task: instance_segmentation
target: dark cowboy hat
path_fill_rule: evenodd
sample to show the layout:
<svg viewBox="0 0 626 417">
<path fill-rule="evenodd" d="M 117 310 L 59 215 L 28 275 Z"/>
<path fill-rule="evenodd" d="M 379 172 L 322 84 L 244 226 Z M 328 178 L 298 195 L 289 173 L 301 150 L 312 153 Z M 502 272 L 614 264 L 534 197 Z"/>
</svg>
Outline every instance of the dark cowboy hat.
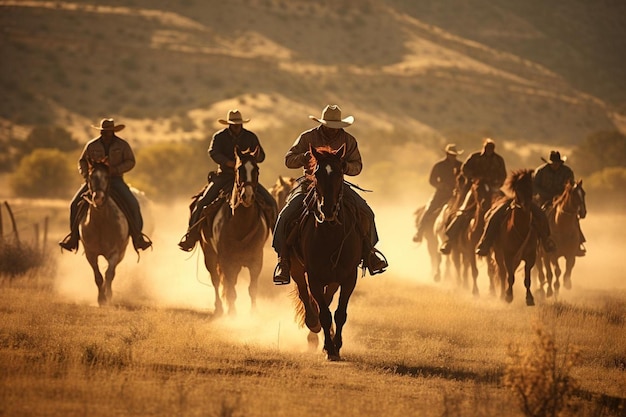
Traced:
<svg viewBox="0 0 626 417">
<path fill-rule="evenodd" d="M 557 162 L 564 163 L 567 159 L 566 155 L 562 157 L 559 151 L 553 150 L 550 152 L 549 161 L 552 162 Z"/>
</svg>

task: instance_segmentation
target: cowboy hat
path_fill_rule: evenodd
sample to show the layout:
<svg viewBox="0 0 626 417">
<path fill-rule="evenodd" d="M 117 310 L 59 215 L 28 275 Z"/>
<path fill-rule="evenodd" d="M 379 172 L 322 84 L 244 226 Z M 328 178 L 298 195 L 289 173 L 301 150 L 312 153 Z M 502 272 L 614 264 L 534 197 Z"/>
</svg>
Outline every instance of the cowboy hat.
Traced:
<svg viewBox="0 0 626 417">
<path fill-rule="evenodd" d="M 557 162 L 564 163 L 567 159 L 567 157 L 565 156 L 561 157 L 561 155 L 559 151 L 552 150 L 550 153 L 549 160 L 551 162 Z"/>
<path fill-rule="evenodd" d="M 121 124 L 117 125 L 116 126 L 113 118 L 106 118 L 101 120 L 100 125 L 101 126 L 96 126 L 92 125 L 91 127 L 102 131 L 112 131 L 116 132 L 120 131 L 125 128 L 125 125 Z"/>
<path fill-rule="evenodd" d="M 227 114 L 227 118 L 225 119 L 218 119 L 218 122 L 225 125 L 240 124 L 246 123 L 250 121 L 250 119 L 243 119 L 240 111 L 236 109 L 232 110 L 229 110 Z"/>
<path fill-rule="evenodd" d="M 354 122 L 354 116 L 349 116 L 342 119 L 341 114 L 341 108 L 337 105 L 327 105 L 322 112 L 321 118 L 317 118 L 309 114 L 309 118 L 314 120 L 325 126 L 332 128 L 341 128 L 349 126 Z"/>
<path fill-rule="evenodd" d="M 460 155 L 465 151 L 463 150 L 457 150 L 456 144 L 447 144 L 444 149 L 444 150 L 446 154 L 456 155 Z"/>
</svg>

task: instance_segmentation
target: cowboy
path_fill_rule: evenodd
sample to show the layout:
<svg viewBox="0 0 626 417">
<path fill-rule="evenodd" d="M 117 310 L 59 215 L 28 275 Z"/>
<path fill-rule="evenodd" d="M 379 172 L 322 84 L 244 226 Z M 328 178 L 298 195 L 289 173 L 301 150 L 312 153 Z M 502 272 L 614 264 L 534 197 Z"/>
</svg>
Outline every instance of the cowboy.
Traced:
<svg viewBox="0 0 626 417">
<path fill-rule="evenodd" d="M 481 180 L 485 182 L 493 192 L 497 192 L 503 185 L 507 175 L 504 160 L 500 155 L 495 152 L 495 143 L 491 138 L 486 138 L 483 142 L 482 150 L 472 153 L 461 166 L 461 172 L 468 181 L 470 183 L 476 180 Z M 468 189 L 462 204 L 447 227 L 445 233 L 447 238 L 442 244 L 439 251 L 444 254 L 449 254 L 451 249 L 450 241 L 454 240 L 460 232 L 470 221 L 470 216 L 469 207 L 471 199 L 471 191 Z"/>
<path fill-rule="evenodd" d="M 100 130 L 100 136 L 89 141 L 86 145 L 78 161 L 79 172 L 86 181 L 75 195 L 70 205 L 70 225 L 71 231 L 59 244 L 61 248 L 70 251 L 77 251 L 80 236 L 79 231 L 79 225 L 83 212 L 79 207 L 84 193 L 88 191 L 87 179 L 89 172 L 90 161 L 103 161 L 109 166 L 111 195 L 116 201 L 128 219 L 133 245 L 136 251 L 148 249 L 152 244 L 142 232 L 143 222 L 139 204 L 137 200 L 123 178 L 123 174 L 131 170 L 135 165 L 135 159 L 132 149 L 126 141 L 115 134 L 126 127 L 122 124 L 116 125 L 113 118 L 106 118 L 101 120 L 100 126 L 90 126 Z"/>
<path fill-rule="evenodd" d="M 340 106 L 334 105 L 328 105 L 323 109 L 321 119 L 310 115 L 309 118 L 318 122 L 318 126 L 301 133 L 293 145 L 285 155 L 285 165 L 290 169 L 306 168 L 311 157 L 309 151 L 310 147 L 328 146 L 334 150 L 339 149 L 344 144 L 346 148 L 344 170 L 344 175 L 355 176 L 362 171 L 362 162 L 356 139 L 343 129 L 353 124 L 354 118 L 350 116 L 342 118 Z M 310 181 L 299 179 L 297 184 L 291 192 L 284 207 L 280 212 L 274 232 L 272 245 L 278 255 L 278 263 L 275 269 L 273 281 L 277 285 L 282 285 L 290 283 L 290 247 L 288 243 L 288 237 L 292 224 L 302 212 L 305 197 Z M 373 212 L 365 200 L 358 195 L 350 186 L 344 184 L 344 198 L 356 205 L 361 216 L 367 224 L 367 230 L 363 231 L 364 246 L 363 265 L 373 275 L 384 272 L 388 265 L 384 257 L 375 247 L 378 239 Z"/>
<path fill-rule="evenodd" d="M 235 146 L 242 150 L 259 148 L 256 154 L 256 162 L 261 164 L 265 159 L 265 153 L 256 134 L 244 128 L 243 124 L 248 123 L 251 119 L 244 119 L 239 109 L 228 110 L 226 119 L 218 119 L 219 123 L 227 126 L 213 135 L 208 151 L 210 157 L 218 166 L 217 173 L 210 173 L 208 184 L 193 206 L 190 216 L 187 232 L 178 244 L 181 250 L 188 252 L 194 248 L 196 243 L 200 238 L 200 223 L 204 209 L 209 205 L 219 207 L 217 204 L 211 205 L 221 194 L 233 186 L 235 178 Z M 256 190 L 261 200 L 260 204 L 268 221 L 269 228 L 273 228 L 273 221 L 276 217 L 274 200 L 270 193 L 259 183 Z"/>
<path fill-rule="evenodd" d="M 435 188 L 435 192 L 428 203 L 417 227 L 417 231 L 413 239 L 414 242 L 421 242 L 423 235 L 425 225 L 430 225 L 436 215 L 444 205 L 447 202 L 451 199 L 456 183 L 456 177 L 460 171 L 462 163 L 456 157 L 462 154 L 463 150 L 457 150 L 456 144 L 447 144 L 444 149 L 445 154 L 445 158 L 437 162 L 433 167 L 430 174 L 429 181 L 430 185 Z"/>
<path fill-rule="evenodd" d="M 569 166 L 565 165 L 566 157 L 561 155 L 559 151 L 551 150 L 548 162 L 543 158 L 544 163 L 535 170 L 533 182 L 535 197 L 542 209 L 546 212 L 551 208 L 553 199 L 563 193 L 566 183 L 574 183 L 574 174 L 572 170 Z M 577 216 L 577 221 L 579 232 L 579 248 L 576 256 L 583 256 L 587 253 L 584 244 L 586 240 L 580 226 L 579 220 Z"/>
</svg>

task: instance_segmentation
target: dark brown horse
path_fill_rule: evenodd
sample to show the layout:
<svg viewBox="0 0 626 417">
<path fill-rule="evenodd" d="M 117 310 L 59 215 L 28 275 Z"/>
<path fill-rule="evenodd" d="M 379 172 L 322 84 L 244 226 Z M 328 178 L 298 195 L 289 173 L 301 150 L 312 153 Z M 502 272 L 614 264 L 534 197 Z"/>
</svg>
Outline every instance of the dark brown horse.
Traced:
<svg viewBox="0 0 626 417">
<path fill-rule="evenodd" d="M 86 216 L 81 220 L 80 229 L 80 234 L 87 260 L 93 270 L 96 284 L 98 288 L 98 303 L 102 306 L 111 301 L 112 295 L 112 284 L 117 266 L 124 258 L 129 239 L 129 225 L 125 215 L 109 193 L 109 168 L 105 163 L 90 161 L 89 170 L 87 179 L 88 193 L 84 196 L 84 200 L 88 205 Z M 107 265 L 104 278 L 99 268 L 97 259 L 101 256 L 106 259 Z"/>
<path fill-rule="evenodd" d="M 343 163 L 342 161 L 346 147 L 342 146 L 334 151 L 329 148 L 311 149 L 311 162 L 309 179 L 313 182 L 307 197 L 308 209 L 300 222 L 299 239 L 291 260 L 291 275 L 296 283 L 302 308 L 296 308 L 306 326 L 315 334 L 324 329 L 324 349 L 329 360 L 339 360 L 342 343 L 342 330 L 347 318 L 347 308 L 350 297 L 356 285 L 358 268 L 362 253 L 362 239 L 358 227 L 357 214 L 351 204 L 347 204 L 344 198 Z M 334 294 L 340 288 L 338 304 L 334 315 L 335 331 L 332 335 L 333 319 L 329 307 Z"/>
<path fill-rule="evenodd" d="M 501 285 L 501 297 L 508 302 L 513 301 L 513 287 L 515 280 L 515 271 L 524 260 L 524 283 L 526 290 L 526 304 L 530 306 L 534 305 L 534 298 L 530 290 L 531 282 L 531 269 L 535 265 L 538 241 L 537 234 L 532 225 L 532 212 L 531 208 L 533 191 L 532 182 L 533 170 L 524 169 L 512 172 L 504 186 L 514 193 L 514 198 L 510 202 L 506 214 L 495 239 L 493 252 Z"/>
<path fill-rule="evenodd" d="M 277 204 L 278 210 L 279 212 L 285 206 L 287 198 L 292 189 L 296 183 L 296 179 L 288 177 L 279 176 L 276 182 L 269 191 L 274 198 Z"/>
<path fill-rule="evenodd" d="M 552 283 L 553 277 L 553 267 L 556 278 L 554 285 L 554 291 L 558 297 L 560 286 L 559 278 L 562 272 L 558 261 L 561 257 L 565 258 L 565 269 L 563 277 L 563 283 L 566 289 L 571 289 L 571 276 L 576 260 L 576 253 L 578 249 L 580 232 L 578 220 L 585 218 L 587 213 L 585 198 L 586 194 L 582 185 L 582 179 L 577 182 L 567 183 L 562 194 L 554 199 L 552 206 L 547 213 L 552 237 L 556 245 L 556 251 L 548 253 L 539 248 L 539 261 L 537 270 L 541 289 L 547 283 L 546 297 L 550 297 L 553 293 Z"/>
<path fill-rule="evenodd" d="M 256 308 L 258 280 L 263 264 L 263 248 L 270 232 L 268 223 L 255 197 L 256 188 L 259 180 L 259 170 L 256 160 L 258 149 L 241 151 L 235 148 L 235 179 L 229 203 L 224 203 L 212 219 L 204 219 L 201 228 L 202 233 L 201 246 L 204 253 L 205 265 L 210 274 L 215 292 L 215 316 L 223 315 L 222 296 L 228 306 L 228 313 L 232 315 L 236 314 L 236 287 L 238 275 L 242 268 L 248 268 L 250 276 L 249 292 L 252 309 Z"/>
</svg>

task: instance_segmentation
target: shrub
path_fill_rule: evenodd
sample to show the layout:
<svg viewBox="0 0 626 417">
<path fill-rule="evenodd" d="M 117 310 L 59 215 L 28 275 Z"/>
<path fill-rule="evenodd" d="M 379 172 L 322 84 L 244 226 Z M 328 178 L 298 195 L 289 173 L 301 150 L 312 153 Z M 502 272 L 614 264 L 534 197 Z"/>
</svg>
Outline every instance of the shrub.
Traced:
<svg viewBox="0 0 626 417">
<path fill-rule="evenodd" d="M 15 171 L 9 178 L 10 186 L 14 194 L 19 197 L 60 198 L 71 196 L 72 190 L 72 184 L 75 179 L 76 174 L 68 155 L 58 150 L 52 149 L 37 149 L 22 159 Z"/>
<path fill-rule="evenodd" d="M 507 367 L 503 379 L 504 385 L 511 389 L 524 415 L 531 417 L 554 417 L 571 415 L 570 405 L 570 399 L 578 384 L 570 374 L 573 367 L 578 361 L 578 350 L 566 346 L 564 350 L 558 348 L 553 335 L 545 331 L 540 324 L 535 329 L 535 338 L 528 350 L 523 350 L 518 346 L 510 346 L 508 354 L 511 362 Z"/>
<path fill-rule="evenodd" d="M 44 262 L 44 257 L 42 253 L 31 246 L 14 242 L 0 244 L 0 274 L 5 274 L 14 277 L 22 274 L 33 268 L 42 266 Z"/>
</svg>

